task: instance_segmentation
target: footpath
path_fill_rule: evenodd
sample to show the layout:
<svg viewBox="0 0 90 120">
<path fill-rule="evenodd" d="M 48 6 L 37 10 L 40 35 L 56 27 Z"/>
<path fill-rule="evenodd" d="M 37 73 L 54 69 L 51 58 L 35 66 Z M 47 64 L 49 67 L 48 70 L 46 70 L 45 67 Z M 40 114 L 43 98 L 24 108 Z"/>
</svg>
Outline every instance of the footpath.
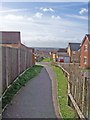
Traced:
<svg viewBox="0 0 90 120">
<path fill-rule="evenodd" d="M 22 87 L 20 91 L 19 91 L 17 95 L 15 95 L 12 101 L 7 107 L 3 113 L 3 118 L 55 118 L 59 116 L 58 109 L 57 101 L 56 90 L 55 76 L 53 72 L 50 68 L 47 62 L 46 65 L 42 63 L 38 63 L 41 64 L 45 67 L 41 70 L 40 74 L 28 82 L 25 87 Z"/>
</svg>

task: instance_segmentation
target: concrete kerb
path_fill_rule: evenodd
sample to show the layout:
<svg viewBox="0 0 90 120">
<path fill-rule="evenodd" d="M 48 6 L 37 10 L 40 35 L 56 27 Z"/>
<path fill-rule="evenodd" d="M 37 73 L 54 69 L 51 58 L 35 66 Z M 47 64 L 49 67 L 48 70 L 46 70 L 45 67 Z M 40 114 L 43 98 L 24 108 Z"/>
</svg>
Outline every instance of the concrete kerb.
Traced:
<svg viewBox="0 0 90 120">
<path fill-rule="evenodd" d="M 60 113 L 60 109 L 58 102 L 59 104 L 58 100 L 59 102 L 58 97 L 57 93 L 58 95 L 57 90 L 56 88 L 56 97 L 55 95 L 54 91 L 55 93 L 55 87 L 54 86 L 55 84 L 52 77 L 51 78 L 51 73 L 50 75 L 49 71 L 47 67 L 45 67 L 47 72 L 48 72 L 48 74 L 52 82 L 52 98 L 55 111 L 55 113 L 58 119 L 59 118 L 61 117 L 62 119 L 61 111 Z M 57 101 L 57 103 L 58 105 L 56 105 L 56 101 Z M 57 85 L 56 83 L 56 87 L 57 89 Z M 56 99 L 57 100 L 55 100 L 55 99 Z M 57 109 L 58 109 L 58 110 L 57 111 Z"/>
</svg>

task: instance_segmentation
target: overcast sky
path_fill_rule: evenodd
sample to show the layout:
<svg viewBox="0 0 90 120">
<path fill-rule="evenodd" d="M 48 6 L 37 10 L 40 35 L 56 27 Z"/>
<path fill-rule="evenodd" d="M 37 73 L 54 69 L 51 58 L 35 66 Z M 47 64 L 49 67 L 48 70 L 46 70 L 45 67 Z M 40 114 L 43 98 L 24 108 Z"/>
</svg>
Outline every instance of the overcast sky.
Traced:
<svg viewBox="0 0 90 120">
<path fill-rule="evenodd" d="M 21 33 L 21 41 L 26 45 L 32 47 L 66 47 L 69 41 L 70 42 L 81 42 L 83 38 L 88 31 L 88 2 L 33 2 L 35 3 L 31 2 L 4 2 L 2 3 L 2 7 L 0 10 L 0 30 L 11 31 L 20 31 Z"/>
</svg>

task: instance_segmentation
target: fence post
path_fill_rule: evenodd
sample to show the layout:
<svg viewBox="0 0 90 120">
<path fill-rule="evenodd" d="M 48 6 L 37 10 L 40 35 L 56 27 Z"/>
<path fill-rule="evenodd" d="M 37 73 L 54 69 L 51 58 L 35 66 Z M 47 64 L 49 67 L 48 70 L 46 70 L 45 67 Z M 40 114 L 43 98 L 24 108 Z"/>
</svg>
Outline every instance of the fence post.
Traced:
<svg viewBox="0 0 90 120">
<path fill-rule="evenodd" d="M 90 76 L 88 79 L 87 92 L 87 97 L 88 101 L 87 99 L 87 104 L 88 110 L 87 108 L 88 112 L 87 115 L 89 119 L 90 117 Z"/>
<path fill-rule="evenodd" d="M 3 86 L 2 81 L 2 46 L 0 46 L 0 98 L 2 94 L 2 84 Z"/>
<path fill-rule="evenodd" d="M 79 98 L 78 100 L 79 96 L 79 80 L 77 76 L 76 79 L 76 101 L 79 106 L 78 102 L 79 104 Z"/>
<path fill-rule="evenodd" d="M 85 93 L 86 95 L 85 90 L 85 77 L 83 80 L 83 85 L 82 98 L 82 111 L 84 115 L 84 106 L 85 108 L 84 104 L 85 100 L 84 102 L 85 98 Z"/>
<path fill-rule="evenodd" d="M 8 89 L 8 76 L 9 78 L 8 74 L 9 76 L 8 69 L 8 61 L 9 63 L 8 58 L 8 52 L 9 48 L 6 47 L 6 85 Z"/>
<path fill-rule="evenodd" d="M 69 84 L 70 80 L 70 75 L 68 75 L 68 105 L 71 106 L 71 101 L 69 95 L 71 91 L 70 90 L 70 82 Z"/>
<path fill-rule="evenodd" d="M 18 74 L 20 74 L 20 49 L 18 49 Z"/>
</svg>

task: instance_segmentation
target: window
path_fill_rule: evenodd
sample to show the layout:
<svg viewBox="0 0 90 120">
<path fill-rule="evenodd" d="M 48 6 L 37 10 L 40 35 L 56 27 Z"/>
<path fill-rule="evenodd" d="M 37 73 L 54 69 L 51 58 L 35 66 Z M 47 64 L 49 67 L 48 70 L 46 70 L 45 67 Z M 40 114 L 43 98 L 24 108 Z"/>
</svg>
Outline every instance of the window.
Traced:
<svg viewBox="0 0 90 120">
<path fill-rule="evenodd" d="M 84 51 L 87 51 L 88 49 L 88 45 L 85 45 L 84 47 Z"/>
<path fill-rule="evenodd" d="M 87 64 L 87 57 L 84 57 L 84 64 Z"/>
</svg>

